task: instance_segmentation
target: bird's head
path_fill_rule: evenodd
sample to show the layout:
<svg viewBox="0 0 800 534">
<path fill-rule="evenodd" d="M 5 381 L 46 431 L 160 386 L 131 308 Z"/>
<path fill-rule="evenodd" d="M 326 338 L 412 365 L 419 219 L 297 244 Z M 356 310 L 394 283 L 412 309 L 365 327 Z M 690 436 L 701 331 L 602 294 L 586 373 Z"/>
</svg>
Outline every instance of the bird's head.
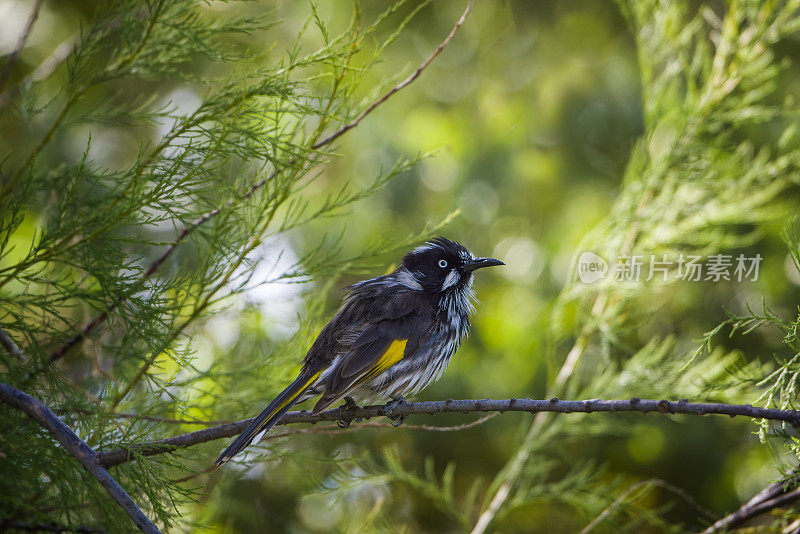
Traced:
<svg viewBox="0 0 800 534">
<path fill-rule="evenodd" d="M 480 268 L 501 265 L 505 264 L 501 261 L 493 258 L 475 257 L 467 248 L 460 244 L 443 237 L 439 237 L 410 251 L 402 260 L 402 267 L 423 290 L 436 293 L 452 291 L 463 289 L 471 284 L 473 271 Z"/>
</svg>

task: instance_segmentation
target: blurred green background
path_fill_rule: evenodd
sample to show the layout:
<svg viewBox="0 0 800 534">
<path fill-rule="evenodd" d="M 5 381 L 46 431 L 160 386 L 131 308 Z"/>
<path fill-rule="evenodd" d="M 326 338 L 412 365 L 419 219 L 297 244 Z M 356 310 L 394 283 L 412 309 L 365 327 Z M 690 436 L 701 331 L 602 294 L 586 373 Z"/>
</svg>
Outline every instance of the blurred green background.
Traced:
<svg viewBox="0 0 800 534">
<path fill-rule="evenodd" d="M 536 1 L 478 2 L 463 29 L 421 77 L 340 140 L 336 157 L 304 193 L 313 201 L 345 183 L 362 188 L 399 157 L 436 151 L 380 190 L 330 218 L 305 226 L 266 246 L 264 256 L 284 247 L 286 258 L 300 257 L 324 235 L 341 233 L 342 257 L 352 257 L 376 241 L 403 237 L 459 212 L 440 232 L 478 253 L 503 259 L 508 267 L 478 274 L 476 288 L 480 300 L 469 341 L 462 346 L 442 380 L 419 395 L 418 399 L 543 397 L 581 325 L 579 317 L 552 317 L 557 298 L 570 279 L 581 240 L 607 216 L 621 188 L 631 149 L 645 131 L 636 42 L 616 4 L 608 1 Z M 414 425 L 454 426 L 477 420 L 479 415 L 414 416 L 399 428 L 354 427 L 345 432 L 297 434 L 265 442 L 260 459 L 248 468 L 233 465 L 186 483 L 199 490 L 199 502 L 179 505 L 191 529 L 213 532 L 315 532 L 348 531 L 454 532 L 464 529 L 428 489 L 401 473 L 423 474 L 430 461 L 437 481 L 454 464 L 454 489 L 462 497 L 475 482 L 481 493 L 517 449 L 533 416 L 509 412 L 462 431 L 437 432 Z M 566 438 L 554 438 L 551 449 L 528 460 L 548 466 L 545 478 L 533 480 L 543 492 L 524 496 L 489 529 L 500 532 L 572 532 L 592 521 L 558 498 L 560 480 L 581 465 L 595 492 L 607 487 L 609 498 L 639 480 L 657 478 L 684 490 L 689 499 L 656 488 L 638 503 L 672 523 L 697 528 L 700 506 L 718 518 L 778 476 L 772 450 L 758 441 L 753 423 L 739 419 L 598 414 L 610 428 L 598 433 L 573 428 Z M 192 334 L 197 366 L 253 367 L 252 384 L 221 380 L 197 394 L 195 416 L 216 419 L 250 418 L 287 383 L 316 332 L 341 301 L 339 289 L 363 276 L 352 274 L 303 284 L 269 284 L 250 290 Z M 758 238 L 740 252 L 764 256 L 758 282 L 682 283 L 645 291 L 640 297 L 658 309 L 649 321 L 625 336 L 631 355 L 655 336 L 673 336 L 688 360 L 703 334 L 725 319 L 726 309 L 739 314 L 764 298 L 777 313 L 793 314 L 800 299 L 799 279 L 780 237 L 788 204 L 775 205 L 775 217 L 756 228 Z M 463 2 L 439 1 L 426 5 L 382 56 L 382 62 L 367 75 L 363 88 L 402 79 L 440 43 L 464 8 Z M 290 46 L 310 11 L 307 4 L 262 2 L 207 6 L 226 15 L 275 9 L 279 25 L 254 35 L 231 37 L 264 54 L 263 62 L 277 61 Z M 158 128 L 133 129 L 121 124 L 76 127 L 51 158 L 79 159 L 91 131 L 94 157 L 113 168 L 134 156 L 140 135 L 157 135 Z M 87 2 L 46 2 L 21 60 L 34 67 L 97 9 Z M 768 331 L 718 341 L 728 350 L 741 349 L 741 360 L 767 360 L 782 350 L 780 333 Z M 0 0 L 0 55 L 10 52 L 32 2 Z M 167 79 L 154 90 L 164 100 L 189 109 L 201 99 L 197 86 Z M 325 2 L 316 7 L 333 30 L 346 28 L 352 14 L 350 3 Z M 600 373 L 607 362 L 626 358 L 625 351 L 593 348 L 586 353 L 587 373 Z M 193 468 L 204 470 L 223 443 L 217 441 L 185 454 Z M 778 79 L 785 94 L 797 93 L 800 70 L 795 64 Z M 395 255 L 358 268 L 364 276 L 383 274 L 400 258 Z M 26 142 L 25 132 L 3 129 L 0 138 L 9 147 Z M 360 7 L 369 20 L 383 9 L 382 3 L 366 2 Z M 197 65 L 197 75 L 207 74 L 226 67 Z M 790 58 L 798 51 L 797 40 L 780 49 Z M 642 530 L 669 530 L 664 524 L 649 521 Z M 412 1 L 393 16 L 399 20 L 417 5 Z M 208 392 L 227 398 L 219 404 Z"/>
</svg>

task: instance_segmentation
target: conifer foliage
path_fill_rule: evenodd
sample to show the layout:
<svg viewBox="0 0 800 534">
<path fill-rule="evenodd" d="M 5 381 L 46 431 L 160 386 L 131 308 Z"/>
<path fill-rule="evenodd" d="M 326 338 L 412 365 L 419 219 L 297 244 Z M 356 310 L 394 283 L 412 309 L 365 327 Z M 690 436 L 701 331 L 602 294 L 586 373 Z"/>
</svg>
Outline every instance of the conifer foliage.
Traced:
<svg viewBox="0 0 800 534">
<path fill-rule="evenodd" d="M 245 453 L 222 475 L 206 470 L 233 428 L 217 418 L 255 413 L 286 379 L 332 309 L 327 296 L 343 274 L 375 273 L 377 256 L 406 249 L 452 220 L 445 214 L 401 240 L 394 234 L 353 253 L 342 233 L 323 229 L 345 208 L 367 198 L 429 154 L 410 154 L 367 178 L 341 184 L 326 174 L 337 161 L 336 143 L 401 90 L 406 91 L 457 35 L 472 10 L 472 1 L 419 62 L 389 80 L 376 73 L 383 54 L 428 3 L 396 3 L 378 12 L 353 2 L 345 27 L 335 32 L 312 2 L 289 47 L 272 46 L 271 34 L 287 22 L 257 3 L 228 11 L 226 2 L 199 3 L 193 0 L 123 0 L 91 8 L 87 22 L 36 68 L 24 69 L 12 52 L 0 75 L 0 528 L 117 532 L 196 528 L 219 518 L 234 494 L 243 471 L 265 459 Z M 800 450 L 794 428 L 800 382 L 800 318 L 773 310 L 768 301 L 711 329 L 701 341 L 656 332 L 642 342 L 668 291 L 680 292 L 674 281 L 580 283 L 576 272 L 547 309 L 547 337 L 554 370 L 547 379 L 546 397 L 610 400 L 606 403 L 550 402 L 550 411 L 584 413 L 559 416 L 509 398 L 491 407 L 535 413 L 525 427 L 495 431 L 516 441 L 491 478 L 465 481 L 456 462 L 438 466 L 426 456 L 417 470 L 395 445 L 362 454 L 324 454 L 325 469 L 301 469 L 308 497 L 324 507 L 345 506 L 336 526 L 344 530 L 398 531 L 406 526 L 403 506 L 385 506 L 397 494 L 413 494 L 462 532 L 515 531 L 515 513 L 545 503 L 569 528 L 670 531 L 685 529 L 644 498 L 654 490 L 693 511 L 691 528 L 726 529 L 779 507 L 769 525 L 794 529 Z M 712 6 L 652 0 L 617 3 L 634 40 L 639 65 L 644 133 L 633 147 L 612 207 L 579 246 L 607 258 L 641 253 L 669 256 L 727 254 L 758 243 L 766 225 L 780 225 L 793 267 L 800 271 L 800 226 L 791 218 L 800 162 L 796 101 L 786 74 L 795 60 L 782 48 L 800 32 L 800 3 L 734 1 Z M 783 477 L 729 517 L 711 513 L 680 489 L 660 479 L 630 481 L 589 460 L 575 462 L 564 452 L 576 443 L 625 434 L 636 420 L 604 414 L 611 411 L 681 413 L 680 423 L 707 412 L 753 416 L 752 429 L 778 453 Z M 277 283 L 314 283 L 292 336 L 238 336 L 222 358 L 206 358 L 195 341 L 207 329 L 224 335 L 233 315 L 243 333 L 255 322 L 247 300 L 252 291 Z M 265 446 L 287 471 L 314 455 L 277 439 L 302 433 L 337 434 L 388 424 L 347 418 L 352 428 L 312 427 L 271 434 Z M 742 355 L 719 341 L 772 328 L 782 337 L 781 353 Z M 456 432 L 482 426 L 494 415 L 452 426 L 407 425 L 412 430 Z M 407 406 L 407 413 L 451 411 L 452 400 Z M 489 401 L 458 401 L 465 411 L 488 411 Z M 333 411 L 313 420 L 296 413 L 292 422 L 325 422 L 339 417 Z M 357 413 L 376 418 L 384 408 L 370 406 Z M 365 508 L 358 493 L 370 491 L 375 503 Z M 305 241 L 296 256 L 289 240 Z M 41 1 L 31 3 L 33 26 Z"/>
<path fill-rule="evenodd" d="M 191 406 L 190 398 L 220 371 L 194 367 L 191 332 L 250 287 L 278 281 L 300 281 L 330 276 L 375 254 L 406 246 L 406 241 L 377 246 L 354 258 L 337 257 L 336 236 L 327 238 L 271 277 L 251 279 L 268 243 L 275 263 L 281 256 L 280 236 L 312 221 L 322 219 L 373 192 L 414 161 L 402 159 L 361 189 L 345 185 L 312 202 L 303 193 L 320 175 L 334 141 L 364 118 L 365 102 L 388 87 L 360 88 L 366 74 L 419 8 L 399 13 L 400 2 L 372 20 L 364 20 L 356 4 L 349 27 L 332 35 L 313 6 L 293 45 L 263 67 L 265 51 L 254 50 L 277 22 L 276 14 L 254 9 L 254 16 L 230 17 L 224 8 L 187 0 L 117 1 L 95 9 L 90 24 L 79 29 L 69 54 L 45 76 L 18 77 L 3 94 L 2 128 L 27 128 L 30 134 L 4 146 L 0 192 L 0 327 L 3 333 L 2 382 L 29 392 L 56 412 L 92 449 L 100 450 L 162 436 L 174 428 L 147 419 L 147 414 L 171 414 L 179 419 Z M 113 532 L 130 529 L 130 520 L 86 471 L 35 422 L 4 405 L 2 423 L 3 470 L 0 509 L 8 524 L 57 525 L 67 529 L 101 527 Z M 142 461 L 119 466 L 112 474 L 149 516 L 167 528 L 177 519 L 179 505 L 192 497 L 192 489 L 175 481 L 164 464 Z M 126 420 L 114 416 L 125 408 L 146 417 Z M 160 92 L 171 84 L 184 88 L 169 95 Z"/>
</svg>

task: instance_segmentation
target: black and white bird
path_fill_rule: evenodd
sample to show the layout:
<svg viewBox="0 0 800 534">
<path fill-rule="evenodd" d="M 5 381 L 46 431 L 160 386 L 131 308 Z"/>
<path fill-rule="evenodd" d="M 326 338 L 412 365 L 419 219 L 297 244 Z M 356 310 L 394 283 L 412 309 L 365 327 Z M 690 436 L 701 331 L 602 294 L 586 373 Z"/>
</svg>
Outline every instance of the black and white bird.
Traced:
<svg viewBox="0 0 800 534">
<path fill-rule="evenodd" d="M 440 237 L 412 250 L 405 255 L 400 266 L 392 273 L 353 284 L 349 288 L 343 304 L 335 316 L 322 330 L 305 357 L 299 377 L 286 388 L 220 456 L 216 462 L 218 468 L 251 444 L 257 442 L 295 404 L 313 396 L 320 396 L 312 412 L 317 413 L 345 397 L 368 398 L 380 396 L 396 399 L 418 392 L 439 378 L 470 329 L 470 315 L 474 310 L 473 273 L 476 269 L 505 264 L 497 259 L 477 257 L 459 243 Z"/>
</svg>

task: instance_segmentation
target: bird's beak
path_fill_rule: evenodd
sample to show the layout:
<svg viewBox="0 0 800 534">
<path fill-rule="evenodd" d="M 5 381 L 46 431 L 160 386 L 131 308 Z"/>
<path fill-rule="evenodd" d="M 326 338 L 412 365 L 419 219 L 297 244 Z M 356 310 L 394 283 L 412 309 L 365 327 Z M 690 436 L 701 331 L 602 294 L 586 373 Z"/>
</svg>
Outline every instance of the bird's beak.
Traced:
<svg viewBox="0 0 800 534">
<path fill-rule="evenodd" d="M 469 272 L 482 268 L 494 266 L 505 265 L 502 261 L 492 258 L 485 257 L 487 258 L 475 258 L 465 263 L 463 269 Z"/>
</svg>

